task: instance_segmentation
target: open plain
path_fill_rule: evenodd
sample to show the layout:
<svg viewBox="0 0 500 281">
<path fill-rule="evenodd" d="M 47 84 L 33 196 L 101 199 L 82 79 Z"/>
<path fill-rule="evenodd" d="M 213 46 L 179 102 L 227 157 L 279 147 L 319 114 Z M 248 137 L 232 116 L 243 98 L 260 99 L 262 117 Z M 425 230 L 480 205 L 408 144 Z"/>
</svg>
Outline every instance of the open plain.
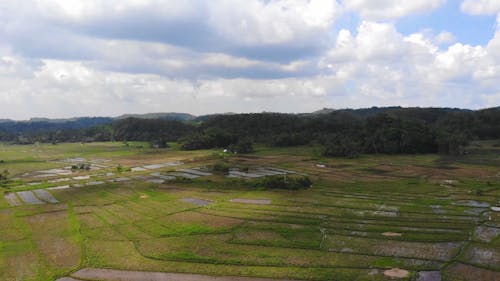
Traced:
<svg viewBox="0 0 500 281">
<path fill-rule="evenodd" d="M 168 149 L 152 149 L 143 143 L 100 143 L 44 145 L 0 145 L 0 169 L 9 169 L 12 181 L 0 191 L 0 280 L 262 280 L 268 278 L 283 280 L 408 280 L 428 281 L 447 280 L 500 280 L 500 149 L 487 142 L 477 142 L 469 146 L 467 155 L 458 157 L 442 157 L 438 155 L 371 155 L 350 159 L 321 157 L 314 146 L 283 148 L 257 146 L 255 152 L 245 156 L 225 153 L 215 150 L 180 151 L 174 142 Z M 251 185 L 256 179 L 272 175 L 290 177 L 297 174 L 310 176 L 313 186 L 302 190 L 265 189 Z M 210 167 L 220 161 L 232 168 L 226 173 L 215 172 Z M 85 163 L 89 169 L 71 169 L 74 164 Z"/>
</svg>

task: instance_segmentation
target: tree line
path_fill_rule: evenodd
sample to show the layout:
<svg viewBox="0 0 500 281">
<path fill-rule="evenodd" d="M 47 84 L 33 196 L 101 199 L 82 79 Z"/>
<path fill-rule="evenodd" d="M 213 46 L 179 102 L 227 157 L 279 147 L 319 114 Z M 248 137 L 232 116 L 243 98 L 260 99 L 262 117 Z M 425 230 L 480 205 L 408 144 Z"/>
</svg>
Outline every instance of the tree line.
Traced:
<svg viewBox="0 0 500 281">
<path fill-rule="evenodd" d="M 390 154 L 409 153 L 428 153 L 461 154 L 465 145 L 473 139 L 500 139 L 500 107 L 475 111 L 444 108 L 403 108 L 399 107 L 375 108 L 352 110 L 339 110 L 309 114 L 293 114 L 271 113 L 239 114 L 203 116 L 198 119 L 186 120 L 150 119 L 128 118 L 85 128 L 55 128 L 53 123 L 49 129 L 26 130 L 20 131 L 5 130 L 0 123 L 0 140 L 13 143 L 24 143 L 45 142 L 50 143 L 69 142 L 118 141 L 147 141 L 162 148 L 170 141 L 180 142 L 183 149 L 189 150 L 215 148 L 224 148 L 235 152 L 244 153 L 253 151 L 252 143 L 260 143 L 280 147 L 311 144 L 322 145 L 324 155 L 333 156 L 353 157 L 361 153 L 386 153 Z"/>
</svg>

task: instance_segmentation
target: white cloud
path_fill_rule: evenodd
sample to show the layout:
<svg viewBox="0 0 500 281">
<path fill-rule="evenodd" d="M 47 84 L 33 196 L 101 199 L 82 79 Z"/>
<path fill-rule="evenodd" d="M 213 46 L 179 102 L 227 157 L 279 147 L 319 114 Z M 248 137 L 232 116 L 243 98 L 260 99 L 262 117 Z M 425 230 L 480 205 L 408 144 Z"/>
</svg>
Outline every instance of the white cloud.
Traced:
<svg viewBox="0 0 500 281">
<path fill-rule="evenodd" d="M 102 32 L 104 36 L 112 38 L 125 37 L 132 39 L 144 40 L 148 31 L 157 30 L 158 34 L 153 34 L 146 39 L 151 41 L 200 40 L 210 41 L 210 38 L 200 39 L 206 37 L 219 37 L 212 44 L 239 46 L 274 45 L 288 43 L 303 45 L 319 45 L 312 40 L 320 41 L 319 34 L 329 30 L 341 10 L 336 0 L 192 0 L 185 1 L 169 0 L 105 0 L 26 0 L 36 2 L 36 13 L 41 15 L 43 19 L 72 28 L 87 30 L 98 33 Z M 194 29 L 186 32 L 195 32 L 190 39 L 186 39 L 187 34 L 182 34 L 182 30 L 175 30 L 175 25 L 181 25 Z M 161 35 L 170 29 L 166 38 Z M 308 38 L 310 42 L 304 44 Z"/>
<path fill-rule="evenodd" d="M 205 55 L 201 62 L 202 64 L 216 66 L 222 66 L 232 68 L 245 68 L 254 66 L 258 66 L 261 62 L 244 58 L 240 58 L 228 55 L 221 53 L 217 53 L 213 54 L 209 54 Z"/>
<path fill-rule="evenodd" d="M 23 119 L 35 116 L 62 117 L 95 115 L 100 116 L 117 115 L 128 112 L 184 111 L 198 114 L 234 111 L 246 112 L 267 110 L 294 111 L 314 110 L 326 104 L 330 93 L 335 85 L 329 77 L 317 77 L 310 79 L 302 79 L 298 78 L 257 80 L 240 78 L 236 79 L 202 79 L 198 80 L 174 79 L 152 74 L 130 74 L 95 70 L 90 65 L 80 62 L 73 62 L 54 60 L 43 60 L 41 64 L 30 77 L 0 76 L 0 103 L 10 105 L 3 108 L 0 114 L 0 118 L 12 118 Z M 10 67 L 0 63 L 0 74 Z"/>
<path fill-rule="evenodd" d="M 461 10 L 466 13 L 475 15 L 488 14 L 495 14 L 500 13 L 500 1 L 496 0 L 466 0 L 462 2 L 461 6 Z"/>
<path fill-rule="evenodd" d="M 80 115 L 117 115 L 128 112 L 184 111 L 194 113 L 268 111 L 310 111 L 325 107 L 350 107 L 394 105 L 481 107 L 498 105 L 500 70 L 500 29 L 485 46 L 474 46 L 458 41 L 452 33 L 445 31 L 437 34 L 431 29 L 408 35 L 402 34 L 394 24 L 382 22 L 418 13 L 424 13 L 443 5 L 444 0 L 430 1 L 354 0 L 350 1 L 318 0 L 197 0 L 184 1 L 164 0 L 80 0 L 27 0 L 20 6 L 19 1 L 7 0 L 0 3 L 0 103 L 4 105 L 0 117 L 25 118 L 36 116 L 62 117 Z M 358 12 L 362 19 L 356 31 L 335 30 L 336 19 Z M 483 13 L 494 11 L 490 6 L 475 10 Z"/>
<path fill-rule="evenodd" d="M 410 15 L 429 12 L 443 5 L 448 0 L 422 0 L 412 1 L 390 0 L 344 0 L 343 3 L 344 7 L 348 10 L 358 12 L 363 19 L 372 20 L 380 20 L 395 19 Z"/>
<path fill-rule="evenodd" d="M 358 93 L 349 97 L 354 103 L 385 105 L 393 104 L 438 106 L 459 106 L 477 104 L 484 106 L 493 106 L 492 100 L 489 94 L 484 94 L 480 97 L 476 92 L 493 93 L 498 92 L 499 86 L 493 82 L 500 77 L 500 53 L 498 48 L 500 41 L 495 38 L 485 47 L 457 43 L 444 50 L 440 50 L 433 36 L 429 37 L 424 33 L 417 33 L 406 36 L 402 35 L 395 29 L 393 24 L 386 24 L 364 21 L 359 27 L 355 36 L 345 29 L 340 31 L 335 45 L 325 58 L 319 64 L 325 71 L 329 71 L 343 83 L 344 92 Z"/>
<path fill-rule="evenodd" d="M 299 39 L 306 39 L 317 33 L 326 31 L 332 24 L 341 10 L 335 0 L 283 0 L 267 1 L 245 0 L 220 0 L 209 6 L 210 24 L 225 38 L 229 40 L 235 40 L 241 44 L 255 45 L 258 44 L 276 44 L 293 41 Z"/>
<path fill-rule="evenodd" d="M 439 45 L 444 44 L 448 44 L 456 42 L 456 38 L 455 37 L 451 32 L 443 31 L 442 32 L 438 34 L 435 38 L 435 42 Z"/>
<path fill-rule="evenodd" d="M 125 1 L 119 0 L 108 0 L 104 1 L 98 0 L 33 0 L 42 16 L 51 19 L 62 19 L 70 23 L 87 22 L 103 17 L 118 17 L 133 14 L 137 15 L 146 11 L 150 16 L 159 17 L 166 17 L 170 19 L 180 19 L 195 16 L 199 14 L 199 8 L 201 8 L 202 1 L 195 0 L 187 1 L 165 0 L 129 0 Z"/>
</svg>

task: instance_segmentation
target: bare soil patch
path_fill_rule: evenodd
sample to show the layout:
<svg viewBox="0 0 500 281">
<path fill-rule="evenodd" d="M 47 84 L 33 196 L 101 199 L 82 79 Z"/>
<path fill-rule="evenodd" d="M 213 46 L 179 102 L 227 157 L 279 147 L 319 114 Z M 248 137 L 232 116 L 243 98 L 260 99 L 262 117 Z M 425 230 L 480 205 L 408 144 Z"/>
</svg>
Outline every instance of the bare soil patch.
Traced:
<svg viewBox="0 0 500 281">
<path fill-rule="evenodd" d="M 142 167 L 134 167 L 130 169 L 132 170 L 130 171 L 135 172 L 146 171 L 146 169 Z"/>
<path fill-rule="evenodd" d="M 399 257 L 404 257 L 445 261 L 449 260 L 457 254 L 462 243 L 458 242 L 415 242 L 391 240 L 381 240 L 369 238 L 355 237 L 354 236 L 348 237 L 331 234 L 326 237 L 325 246 L 328 250 L 333 251 L 364 253 L 368 253 L 372 254 Z"/>
<path fill-rule="evenodd" d="M 63 186 L 59 186 L 55 187 L 47 188 L 47 190 L 58 190 L 67 189 L 71 188 L 70 185 L 65 185 Z"/>
<path fill-rule="evenodd" d="M 89 280 L 120 281 L 187 281 L 271 281 L 277 279 L 228 276 L 213 276 L 193 274 L 175 273 L 150 272 L 140 271 L 129 271 L 121 270 L 103 269 L 85 268 L 74 273 L 70 276 L 77 278 Z"/>
<path fill-rule="evenodd" d="M 483 245 L 478 245 L 468 248 L 464 256 L 468 261 L 475 264 L 486 265 L 492 267 L 500 267 L 500 250 L 496 249 L 495 247 Z"/>
<path fill-rule="evenodd" d="M 384 275 L 389 277 L 392 278 L 406 278 L 409 276 L 409 272 L 407 270 L 396 268 L 391 268 L 393 269 L 386 270 L 384 271 Z"/>
<path fill-rule="evenodd" d="M 90 176 L 88 175 L 84 176 L 78 176 L 72 178 L 75 180 L 85 180 L 90 179 Z"/>
<path fill-rule="evenodd" d="M 446 269 L 447 280 L 455 280 L 478 281 L 496 281 L 500 280 L 500 272 L 481 268 L 469 265 L 459 263 L 455 263 Z"/>
<path fill-rule="evenodd" d="M 267 205 L 271 204 L 272 201 L 269 199 L 250 199 L 234 198 L 236 199 L 231 199 L 230 202 L 237 203 L 250 204 Z"/>
<path fill-rule="evenodd" d="M 157 169 L 165 167 L 165 165 L 163 164 L 153 164 L 149 165 L 145 165 L 144 168 L 149 169 Z"/>
<path fill-rule="evenodd" d="M 4 197 L 11 207 L 12 206 L 18 206 L 22 205 L 21 201 L 19 199 L 16 195 L 15 193 L 7 192 L 9 193 L 5 193 Z"/>
<path fill-rule="evenodd" d="M 76 266 L 80 263 L 81 249 L 79 245 L 74 240 L 70 231 L 70 221 L 66 212 L 52 212 L 29 217 L 27 220 L 33 232 L 37 234 L 32 237 L 38 247 L 45 257 L 48 263 L 54 266 L 67 269 Z"/>
<path fill-rule="evenodd" d="M 182 198 L 181 201 L 193 204 L 199 206 L 205 206 L 210 204 L 214 201 L 201 199 L 193 198 Z"/>
<path fill-rule="evenodd" d="M 100 181 L 90 181 L 92 182 L 87 182 L 86 185 L 89 186 L 101 185 L 105 183 L 106 182 Z"/>
<path fill-rule="evenodd" d="M 475 229 L 475 235 L 478 240 L 485 242 L 490 242 L 494 239 L 500 235 L 500 228 L 491 227 L 485 226 L 480 226 Z"/>
<path fill-rule="evenodd" d="M 61 178 L 57 179 L 47 181 L 50 183 L 57 183 L 69 181 L 72 179 L 69 178 Z"/>
<path fill-rule="evenodd" d="M 382 233 L 383 236 L 390 237 L 401 237 L 402 235 L 401 233 L 391 232 L 386 232 Z"/>
</svg>

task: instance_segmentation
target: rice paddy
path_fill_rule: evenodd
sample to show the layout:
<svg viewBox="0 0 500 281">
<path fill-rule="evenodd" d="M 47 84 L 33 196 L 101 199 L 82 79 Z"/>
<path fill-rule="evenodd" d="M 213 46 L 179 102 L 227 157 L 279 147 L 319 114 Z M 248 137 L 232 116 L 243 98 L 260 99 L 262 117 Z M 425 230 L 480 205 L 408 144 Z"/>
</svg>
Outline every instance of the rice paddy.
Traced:
<svg viewBox="0 0 500 281">
<path fill-rule="evenodd" d="M 218 151 L 179 151 L 175 148 L 161 150 L 125 146 L 119 143 L 72 144 L 23 146 L 1 146 L 0 159 L 7 159 L 0 167 L 10 169 L 13 179 L 8 188 L 0 188 L 0 280 L 222 280 L 263 281 L 267 278 L 283 280 L 401 280 L 422 281 L 453 280 L 500 280 L 500 212 L 493 209 L 500 206 L 500 171 L 498 166 L 485 160 L 476 165 L 460 159 L 444 159 L 436 155 L 364 156 L 356 159 L 322 158 L 314 154 L 314 147 L 295 148 L 292 156 L 281 150 L 262 147 L 250 156 L 223 155 Z M 312 188 L 296 191 L 255 188 L 247 183 L 266 176 L 287 176 L 306 173 L 313 181 Z M 228 173 L 214 173 L 209 168 L 217 161 L 225 161 L 231 168 Z M 68 163 L 90 163 L 100 166 L 87 170 L 67 169 Z M 34 153 L 17 153 L 24 150 Z"/>
</svg>

